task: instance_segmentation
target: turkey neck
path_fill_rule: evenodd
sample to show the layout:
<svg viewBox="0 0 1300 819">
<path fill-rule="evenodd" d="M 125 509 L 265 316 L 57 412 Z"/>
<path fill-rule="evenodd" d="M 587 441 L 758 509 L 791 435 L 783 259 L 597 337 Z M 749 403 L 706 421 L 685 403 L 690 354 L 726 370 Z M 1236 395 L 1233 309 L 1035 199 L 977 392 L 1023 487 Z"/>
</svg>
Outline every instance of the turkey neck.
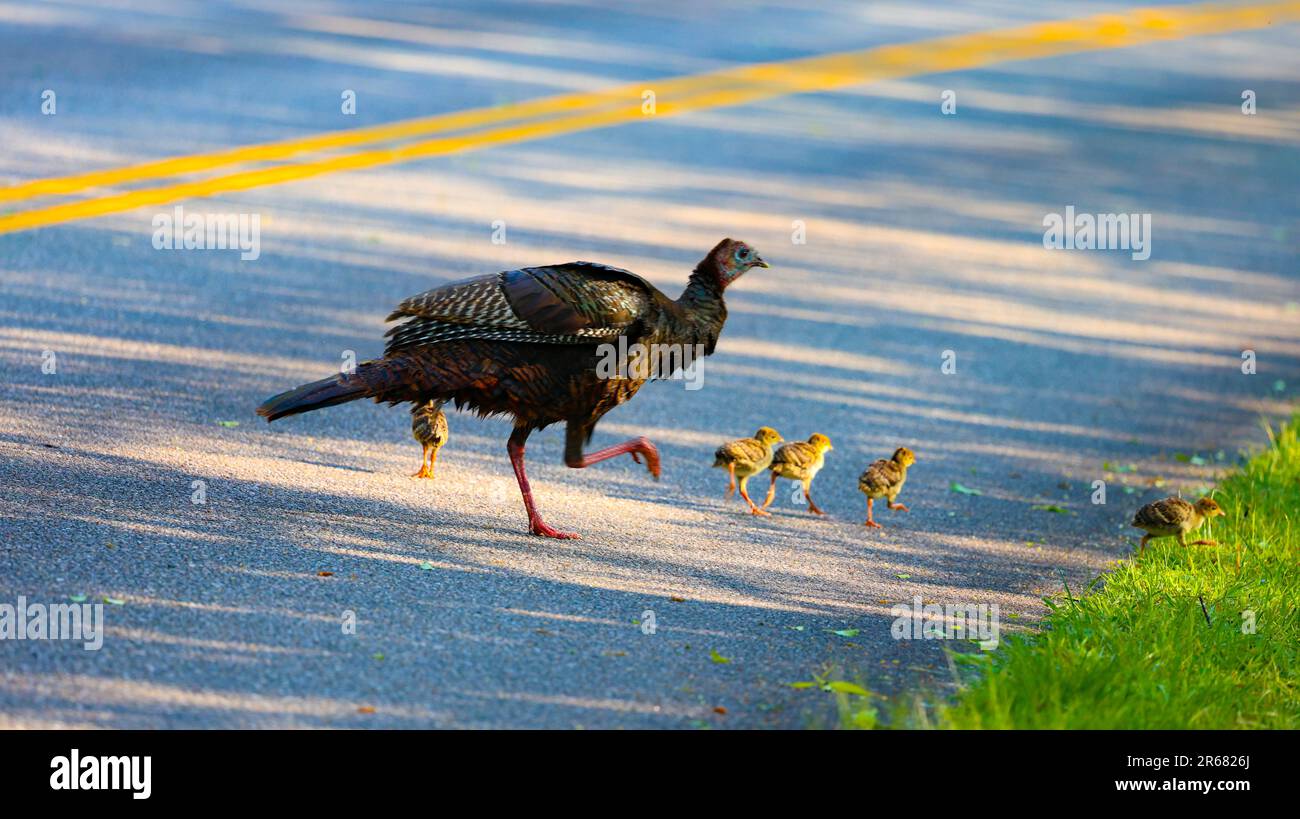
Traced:
<svg viewBox="0 0 1300 819">
<path fill-rule="evenodd" d="M 686 344 L 702 344 L 707 354 L 712 354 L 727 316 L 727 312 L 717 274 L 705 266 L 713 264 L 711 260 L 706 260 L 694 270 L 682 295 L 672 304 L 674 309 L 665 310 L 666 326 L 661 325 L 660 333 L 655 333 L 665 341 Z"/>
</svg>

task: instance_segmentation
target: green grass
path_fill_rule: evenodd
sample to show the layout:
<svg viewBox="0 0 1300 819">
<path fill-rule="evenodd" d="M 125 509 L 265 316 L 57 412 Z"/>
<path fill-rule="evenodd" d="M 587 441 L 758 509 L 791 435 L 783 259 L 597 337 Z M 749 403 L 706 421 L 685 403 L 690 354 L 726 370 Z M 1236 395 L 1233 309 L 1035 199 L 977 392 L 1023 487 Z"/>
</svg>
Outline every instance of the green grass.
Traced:
<svg viewBox="0 0 1300 819">
<path fill-rule="evenodd" d="M 832 683 L 830 669 L 803 685 L 835 694 L 839 728 L 1056 729 L 1163 729 L 1300 728 L 1300 414 L 1275 434 L 1269 429 L 1271 446 L 1221 481 L 1214 495 L 1228 514 L 1209 523 L 1195 536 L 1219 540 L 1219 545 L 1181 548 L 1174 539 L 1152 540 L 1140 562 L 1118 561 L 1084 593 L 1074 588 L 1045 601 L 1052 610 L 1035 633 L 1004 635 L 1001 648 L 993 653 L 948 651 L 962 686 L 956 697 L 937 703 L 923 694 L 888 699 L 846 683 Z"/>
<path fill-rule="evenodd" d="M 1139 563 L 1120 561 L 1095 590 L 1081 595 L 1078 589 L 1047 602 L 1053 608 L 1038 634 L 1005 638 L 1001 649 L 989 655 L 963 654 L 956 657 L 970 681 L 953 700 L 936 708 L 932 724 L 946 728 L 1026 728 L 1145 729 L 1300 728 L 1300 415 L 1271 438 L 1273 445 L 1223 480 L 1214 494 L 1228 514 L 1209 523 L 1200 536 L 1219 540 L 1219 546 L 1180 547 L 1172 538 L 1152 541 Z M 1254 633 L 1244 633 L 1249 622 L 1243 612 L 1253 612 Z"/>
</svg>

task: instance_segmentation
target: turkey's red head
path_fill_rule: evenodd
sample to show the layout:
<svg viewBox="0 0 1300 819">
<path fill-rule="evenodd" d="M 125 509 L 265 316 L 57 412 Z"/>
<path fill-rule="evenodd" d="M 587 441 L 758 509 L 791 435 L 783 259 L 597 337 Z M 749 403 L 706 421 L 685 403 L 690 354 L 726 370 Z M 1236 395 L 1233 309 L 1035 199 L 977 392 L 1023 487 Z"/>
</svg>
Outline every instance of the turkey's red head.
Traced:
<svg viewBox="0 0 1300 819">
<path fill-rule="evenodd" d="M 754 249 L 744 242 L 728 238 L 720 242 L 710 253 L 707 259 L 711 263 L 716 275 L 719 286 L 725 288 L 750 269 L 754 267 L 769 267 L 768 263 L 762 259 Z"/>
</svg>

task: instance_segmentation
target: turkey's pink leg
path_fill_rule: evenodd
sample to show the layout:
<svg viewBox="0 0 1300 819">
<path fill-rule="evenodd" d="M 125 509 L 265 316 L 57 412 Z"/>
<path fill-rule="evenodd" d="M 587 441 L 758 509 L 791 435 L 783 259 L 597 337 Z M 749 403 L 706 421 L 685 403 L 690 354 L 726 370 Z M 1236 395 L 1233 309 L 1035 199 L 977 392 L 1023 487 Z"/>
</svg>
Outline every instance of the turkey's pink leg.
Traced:
<svg viewBox="0 0 1300 819">
<path fill-rule="evenodd" d="M 645 457 L 647 467 L 654 478 L 658 481 L 661 472 L 659 455 L 656 447 L 648 438 L 640 437 L 590 453 L 582 455 L 580 462 L 572 460 L 567 461 L 567 465 L 573 468 L 583 468 L 608 459 L 624 454 L 631 454 L 636 463 L 641 463 L 640 455 Z"/>
<path fill-rule="evenodd" d="M 579 539 L 579 534 L 557 530 L 545 523 L 536 509 L 525 470 L 524 457 L 525 448 L 524 443 L 528 433 L 517 430 L 511 435 L 507 446 L 508 452 L 518 483 L 528 515 L 531 533 L 535 535 L 563 539 Z"/>
</svg>

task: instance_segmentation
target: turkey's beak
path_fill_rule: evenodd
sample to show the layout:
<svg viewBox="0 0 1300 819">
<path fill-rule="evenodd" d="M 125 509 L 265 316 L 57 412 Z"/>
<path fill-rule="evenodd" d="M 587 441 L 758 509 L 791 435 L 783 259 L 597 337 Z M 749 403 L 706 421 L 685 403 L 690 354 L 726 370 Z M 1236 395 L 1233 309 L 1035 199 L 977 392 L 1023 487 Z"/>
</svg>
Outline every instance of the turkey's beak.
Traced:
<svg viewBox="0 0 1300 819">
<path fill-rule="evenodd" d="M 756 255 L 752 266 L 766 268 L 770 268 L 770 265 L 764 260 L 760 257 Z"/>
</svg>

